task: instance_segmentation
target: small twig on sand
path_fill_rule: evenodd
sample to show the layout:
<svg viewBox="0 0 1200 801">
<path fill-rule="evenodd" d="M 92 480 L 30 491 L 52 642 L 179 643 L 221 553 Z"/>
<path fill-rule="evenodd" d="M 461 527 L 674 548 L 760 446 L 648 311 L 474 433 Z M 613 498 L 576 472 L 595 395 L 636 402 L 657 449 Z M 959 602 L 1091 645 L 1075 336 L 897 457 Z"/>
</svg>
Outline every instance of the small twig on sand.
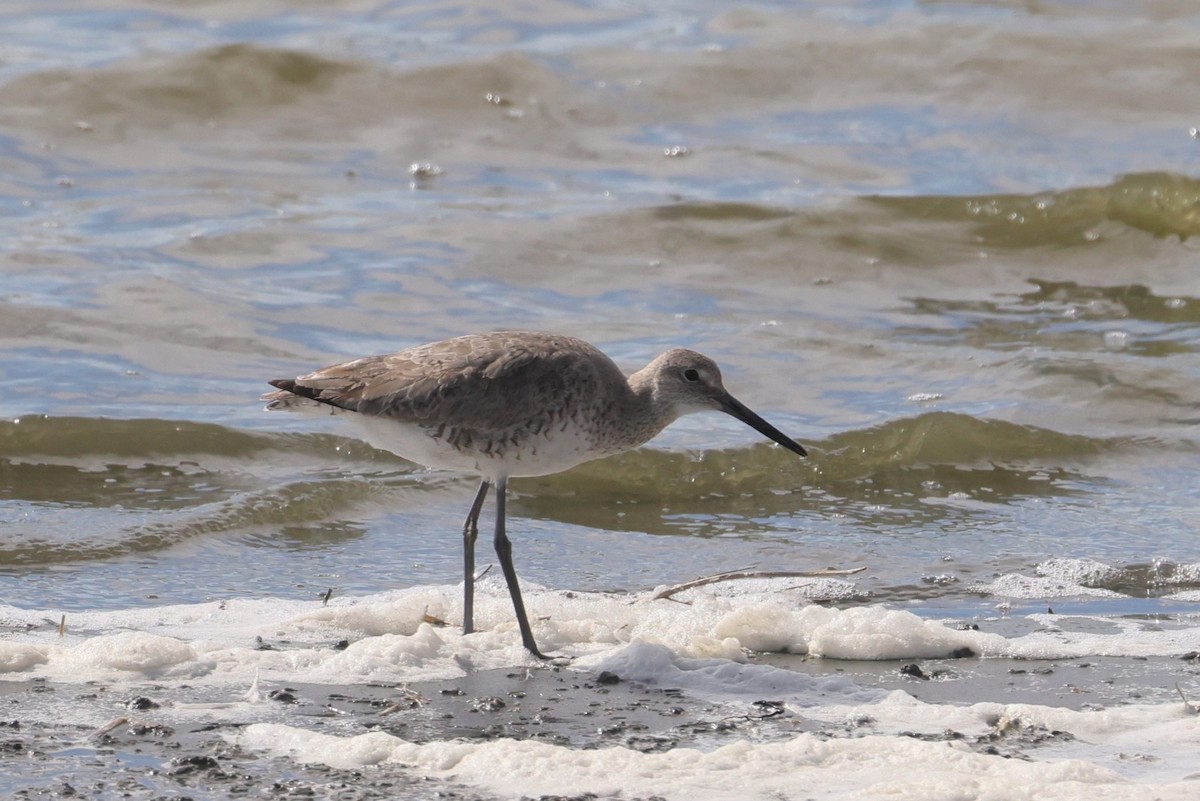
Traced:
<svg viewBox="0 0 1200 801">
<path fill-rule="evenodd" d="M 446 621 L 428 613 L 428 605 L 426 605 L 423 610 L 422 617 L 422 622 L 437 626 L 445 626 L 447 625 Z"/>
<path fill-rule="evenodd" d="M 394 713 L 400 711 L 414 709 L 425 705 L 428 702 L 418 693 L 405 687 L 398 687 L 399 697 L 391 702 L 377 713 L 380 716 Z"/>
<path fill-rule="evenodd" d="M 1190 703 L 1179 684 L 1176 682 L 1175 687 L 1183 702 L 1185 714 L 1200 714 L 1200 706 Z"/>
<path fill-rule="evenodd" d="M 831 577 L 852 575 L 864 571 L 865 567 L 849 569 L 839 569 L 827 568 L 815 571 L 734 571 L 712 575 L 692 580 L 660 591 L 653 596 L 652 600 L 665 599 L 689 589 L 710 584 L 726 581 L 744 579 L 779 578 L 788 578 L 803 577 L 808 578 Z"/>
<path fill-rule="evenodd" d="M 88 738 L 99 738 L 124 725 L 130 722 L 127 717 L 122 716 L 116 718 L 105 725 L 88 734 Z"/>
</svg>

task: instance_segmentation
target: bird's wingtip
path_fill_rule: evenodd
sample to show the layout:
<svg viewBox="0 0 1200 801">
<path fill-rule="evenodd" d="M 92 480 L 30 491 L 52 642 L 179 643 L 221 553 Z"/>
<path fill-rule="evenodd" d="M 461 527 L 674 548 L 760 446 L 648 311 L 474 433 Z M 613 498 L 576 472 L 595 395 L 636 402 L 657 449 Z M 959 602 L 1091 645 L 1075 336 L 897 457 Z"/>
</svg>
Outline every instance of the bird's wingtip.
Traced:
<svg viewBox="0 0 1200 801">
<path fill-rule="evenodd" d="M 267 392 L 260 396 L 260 400 L 266 403 L 266 410 L 273 410 L 292 407 L 304 400 L 302 393 L 295 392 L 297 388 L 295 379 L 276 379 L 266 381 L 270 386 L 275 387 L 274 391 Z"/>
<path fill-rule="evenodd" d="M 296 379 L 277 379 L 266 382 L 277 389 L 261 395 L 260 400 L 266 403 L 265 409 L 269 411 L 282 410 L 301 410 L 306 411 L 316 408 L 337 411 L 341 411 L 343 407 L 322 397 L 320 390 L 301 383 Z"/>
<path fill-rule="evenodd" d="M 283 408 L 289 405 L 289 399 L 296 399 L 296 396 L 289 392 L 281 390 L 277 390 L 262 394 L 259 400 L 265 403 L 267 411 Z"/>
</svg>

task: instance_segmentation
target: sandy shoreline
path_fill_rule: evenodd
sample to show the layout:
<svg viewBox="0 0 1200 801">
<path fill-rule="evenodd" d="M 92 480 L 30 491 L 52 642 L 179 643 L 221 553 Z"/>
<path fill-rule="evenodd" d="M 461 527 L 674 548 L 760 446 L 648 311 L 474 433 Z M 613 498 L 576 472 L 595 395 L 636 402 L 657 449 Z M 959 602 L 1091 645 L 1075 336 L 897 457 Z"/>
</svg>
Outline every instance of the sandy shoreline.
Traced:
<svg viewBox="0 0 1200 801">
<path fill-rule="evenodd" d="M 650 688 L 612 676 L 551 667 L 480 671 L 459 679 L 405 685 L 291 685 L 260 688 L 257 704 L 223 703 L 179 687 L 110 688 L 94 683 L 77 685 L 34 681 L 0 681 L 0 758 L 4 766 L 0 794 L 16 799 L 60 797 L 151 799 L 257 797 L 363 799 L 449 798 L 484 801 L 497 796 L 444 782 L 417 777 L 400 765 L 382 764 L 348 770 L 252 753 L 236 745 L 239 730 L 262 719 L 345 736 L 379 730 L 414 743 L 458 739 L 534 738 L 575 749 L 622 747 L 654 753 L 684 746 L 706 750 L 739 740 L 769 741 L 788 738 L 802 731 L 832 738 L 860 736 L 852 724 L 832 725 L 811 719 L 777 699 L 764 698 L 735 705 L 697 700 L 671 688 Z M 1037 704 L 1081 709 L 1178 700 L 1177 683 L 1195 698 L 1200 682 L 1200 662 L 1193 658 L 1097 658 L 1044 661 L 973 659 L 859 663 L 770 655 L 757 660 L 817 675 L 843 674 L 861 685 L 902 690 L 924 701 L 964 705 L 982 701 Z M 981 753 L 1036 760 L 1038 748 L 1070 734 L 1017 728 L 980 735 L 949 731 L 931 737 L 953 740 Z M 24 714 L 45 693 L 71 698 L 87 719 L 103 708 L 113 711 L 109 724 L 99 727 L 66 721 L 47 722 Z M 207 723 L 182 713 L 204 710 Z"/>
</svg>

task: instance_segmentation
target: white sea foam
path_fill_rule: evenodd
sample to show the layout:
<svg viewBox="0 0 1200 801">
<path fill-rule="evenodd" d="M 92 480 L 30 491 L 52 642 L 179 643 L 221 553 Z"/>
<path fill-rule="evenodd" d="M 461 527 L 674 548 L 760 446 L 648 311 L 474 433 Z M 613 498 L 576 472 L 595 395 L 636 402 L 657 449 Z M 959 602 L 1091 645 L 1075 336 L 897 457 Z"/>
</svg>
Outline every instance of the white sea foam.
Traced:
<svg viewBox="0 0 1200 801">
<path fill-rule="evenodd" d="M 237 739 L 244 747 L 349 769 L 388 761 L 406 765 L 418 776 L 433 776 L 475 786 L 504 797 L 592 794 L 602 797 L 658 795 L 670 799 L 763 799 L 799 796 L 832 799 L 1058 799 L 1076 801 L 1137 798 L 1191 799 L 1198 786 L 1182 777 L 1191 764 L 1186 748 L 1200 745 L 1194 720 L 1170 719 L 1165 710 L 1138 710 L 1119 721 L 1101 721 L 1099 727 L 1079 719 L 1080 728 L 1097 738 L 1091 750 L 1105 751 L 1143 744 L 1148 736 L 1169 739 L 1180 762 L 1170 775 L 1140 781 L 1103 764 L 1078 758 L 1027 761 L 980 754 L 957 742 L 928 742 L 908 737 L 877 735 L 831 739 L 803 732 L 781 742 L 758 743 L 744 740 L 706 752 L 682 747 L 652 755 L 622 747 L 582 750 L 531 740 L 462 741 L 416 744 L 379 732 L 343 738 L 294 727 L 271 724 L 253 724 Z"/>
<path fill-rule="evenodd" d="M 1021 599 L 1048 599 L 1072 597 L 1115 598 L 1126 597 L 1112 590 L 1085 586 L 1068 577 L 1056 575 L 1030 577 L 1018 574 L 1006 574 L 990 582 L 977 584 L 970 587 L 972 591 L 994 596 Z"/>
<path fill-rule="evenodd" d="M 1034 569 L 1035 576 L 1016 574 L 1002 575 L 989 582 L 976 583 L 970 587 L 972 591 L 998 597 L 1022 599 L 1092 598 L 1121 599 L 1129 596 L 1102 586 L 1132 582 L 1132 576 L 1129 568 L 1115 566 L 1091 559 L 1067 558 L 1051 558 L 1038 563 Z M 1173 562 L 1157 562 L 1151 574 L 1142 579 L 1146 585 L 1160 588 L 1200 582 L 1200 564 L 1177 564 Z M 1195 600 L 1194 590 L 1183 590 L 1168 597 L 1174 600 Z"/>
<path fill-rule="evenodd" d="M 307 601 L 249 600 L 73 614 L 67 617 L 65 635 L 58 634 L 58 612 L 0 606 L 0 622 L 11 630 L 0 638 L 0 675 L 38 677 L 65 681 L 133 676 L 248 685 L 255 673 L 268 680 L 326 682 L 436 680 L 461 676 L 465 671 L 534 663 L 520 647 L 503 583 L 484 581 L 477 593 L 477 632 L 464 637 L 454 625 L 460 590 L 457 586 L 424 586 L 375 596 L 337 599 L 326 606 Z M 729 593 L 702 587 L 672 599 L 654 600 L 652 593 L 624 595 L 557 592 L 533 586 L 526 589 L 539 641 L 546 650 L 579 658 L 581 664 L 603 665 L 629 643 L 658 645 L 679 659 L 743 662 L 746 651 L 794 653 L 850 660 L 926 659 L 965 655 L 1049 659 L 1094 655 L 1167 656 L 1200 649 L 1200 627 L 1147 626 L 1135 619 L 1106 619 L 1102 627 L 1063 628 L 1069 616 L 1029 615 L 1037 629 L 1017 638 L 957 627 L 880 605 L 844 608 L 809 604 L 777 591 Z M 342 639 L 349 647 L 333 648 Z"/>
<path fill-rule="evenodd" d="M 379 596 L 338 600 L 324 607 L 308 601 L 234 601 L 138 610 L 81 613 L 68 616 L 65 636 L 59 635 L 53 612 L 0 607 L 0 619 L 31 629 L 0 639 L 0 670 L 63 681 L 91 677 L 109 679 L 120 675 L 248 684 L 255 671 L 267 679 L 320 682 L 433 680 L 461 676 L 465 670 L 501 667 L 530 661 L 519 645 L 504 588 L 495 582 L 482 585 L 477 604 L 478 633 L 463 637 L 453 625 L 436 626 L 427 621 L 453 620 L 459 589 L 453 586 L 427 586 Z M 936 658 L 966 649 L 975 654 L 1002 654 L 1007 641 L 996 635 L 962 631 L 905 612 L 878 607 L 840 609 L 806 604 L 776 592 L 729 594 L 691 590 L 683 602 L 636 596 L 552 592 L 530 587 L 530 605 L 545 617 L 536 625 L 539 642 L 548 650 L 581 657 L 609 654 L 630 641 L 661 645 L 683 658 L 741 661 L 745 650 L 802 653 L 842 659 Z M 342 638 L 352 641 L 344 650 L 331 647 Z"/>
<path fill-rule="evenodd" d="M 1039 563 L 1034 570 L 1038 575 L 1057 580 L 1066 584 L 1089 586 L 1119 578 L 1123 572 L 1121 568 L 1090 559 L 1064 558 L 1052 558 Z"/>
<path fill-rule="evenodd" d="M 689 697 L 738 708 L 758 699 L 778 700 L 798 719 L 818 723 L 841 736 L 796 735 L 759 742 L 751 735 L 720 748 L 647 754 L 623 747 L 588 750 L 532 741 L 438 741 L 417 745 L 380 732 L 351 736 L 279 723 L 278 706 L 265 701 L 259 683 L 353 684 L 459 678 L 471 670 L 537 664 L 521 649 L 502 582 L 482 581 L 477 597 L 478 632 L 464 637 L 454 625 L 460 587 L 435 585 L 329 603 L 249 600 L 69 615 L 60 637 L 56 611 L 0 607 L 0 677 L 136 687 L 152 682 L 160 695 L 181 694 L 165 714 L 192 720 L 213 718 L 249 724 L 236 739 L 245 747 L 346 768 L 389 762 L 406 765 L 417 776 L 444 777 L 504 797 L 547 794 L 660 795 L 670 799 L 808 797 L 1071 799 L 1192 798 L 1200 787 L 1193 756 L 1200 748 L 1200 716 L 1188 715 L 1181 703 L 1127 706 L 1085 711 L 1033 705 L 926 703 L 907 693 L 864 686 L 844 675 L 800 673 L 746 659 L 746 648 L 856 660 L 922 659 L 969 653 L 988 658 L 1061 659 L 1096 656 L 1173 656 L 1200 649 L 1200 625 L 1147 625 L 1145 620 L 1030 614 L 1019 637 L 969 630 L 880 605 L 843 608 L 813 605 L 782 591 L 788 581 L 745 588 L 703 587 L 664 601 L 641 595 L 567 593 L 530 586 L 526 593 L 540 643 L 549 651 L 575 657 L 570 669 L 592 673 L 606 670 L 651 687 L 672 687 Z M 983 754 L 957 740 L 933 741 L 949 729 L 976 738 L 1004 728 L 1039 727 L 1068 735 L 1038 748 L 1030 761 Z M 114 714 L 110 706 L 59 708 L 55 693 L 44 693 L 41 713 L 101 725 Z M 223 701 L 201 703 L 182 699 L 184 687 Z"/>
</svg>

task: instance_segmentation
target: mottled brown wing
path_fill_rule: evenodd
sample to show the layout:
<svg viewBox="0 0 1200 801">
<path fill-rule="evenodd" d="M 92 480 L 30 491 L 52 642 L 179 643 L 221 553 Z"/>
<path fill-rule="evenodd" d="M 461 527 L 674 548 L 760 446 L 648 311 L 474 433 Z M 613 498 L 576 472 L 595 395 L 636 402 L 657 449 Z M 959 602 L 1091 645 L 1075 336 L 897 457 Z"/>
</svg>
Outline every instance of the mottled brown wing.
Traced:
<svg viewBox="0 0 1200 801">
<path fill-rule="evenodd" d="M 595 396 L 602 381 L 625 380 L 616 366 L 603 353 L 578 339 L 539 334 L 503 332 L 494 334 L 474 335 L 424 345 L 394 354 L 364 358 L 331 366 L 296 379 L 270 382 L 284 391 L 344 409 L 435 427 L 440 425 L 494 431 L 529 425 L 532 420 L 561 420 L 564 408 Z"/>
</svg>

